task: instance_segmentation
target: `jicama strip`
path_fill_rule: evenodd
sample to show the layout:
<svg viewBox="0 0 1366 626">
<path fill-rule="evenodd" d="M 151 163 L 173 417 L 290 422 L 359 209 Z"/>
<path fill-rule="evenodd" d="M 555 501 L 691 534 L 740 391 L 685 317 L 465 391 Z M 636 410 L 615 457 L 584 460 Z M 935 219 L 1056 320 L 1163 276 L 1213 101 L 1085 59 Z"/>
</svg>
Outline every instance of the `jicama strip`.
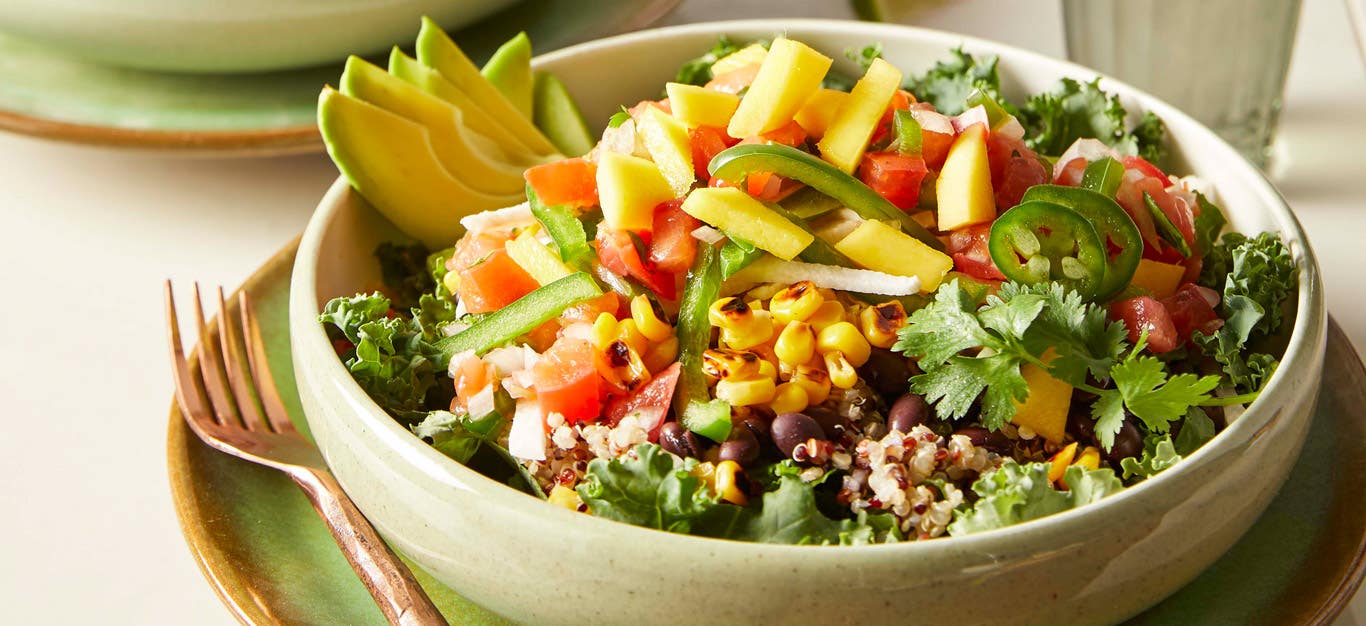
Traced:
<svg viewBox="0 0 1366 626">
<path fill-rule="evenodd" d="M 480 212 L 461 218 L 460 223 L 468 232 L 479 232 L 525 226 L 537 221 L 530 208 L 529 203 L 524 202 L 519 204 L 499 209 Z"/>
<path fill-rule="evenodd" d="M 899 276 L 875 271 L 793 261 L 783 261 L 770 256 L 756 261 L 733 277 L 732 281 L 754 284 L 765 283 L 782 283 L 787 284 L 808 280 L 820 287 L 845 291 L 895 296 L 911 295 L 919 293 L 921 286 L 920 278 Z"/>
</svg>

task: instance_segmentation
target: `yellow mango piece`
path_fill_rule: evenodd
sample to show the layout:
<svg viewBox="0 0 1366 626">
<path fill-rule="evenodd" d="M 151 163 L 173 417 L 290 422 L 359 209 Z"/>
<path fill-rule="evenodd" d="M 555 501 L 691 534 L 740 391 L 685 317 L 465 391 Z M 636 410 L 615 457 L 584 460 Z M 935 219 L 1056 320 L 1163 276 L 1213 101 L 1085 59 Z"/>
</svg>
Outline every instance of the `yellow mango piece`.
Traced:
<svg viewBox="0 0 1366 626">
<path fill-rule="evenodd" d="M 424 127 L 403 117 L 326 87 L 319 96 L 319 125 L 327 150 L 337 166 L 360 194 L 402 231 L 436 250 L 451 245 L 465 232 L 458 221 L 466 215 L 516 204 L 524 199 L 523 194 L 491 195 L 473 190 L 444 169 L 434 151 L 430 135 Z"/>
<path fill-rule="evenodd" d="M 849 93 L 833 89 L 827 89 L 823 88 L 814 93 L 803 105 L 794 116 L 794 120 L 806 131 L 809 136 L 818 140 L 824 136 L 830 124 L 849 95 Z"/>
<path fill-rule="evenodd" d="M 514 194 L 525 188 L 521 167 L 488 159 L 484 146 L 471 141 L 471 131 L 464 127 L 462 112 L 454 106 L 387 73 L 382 69 L 356 56 L 351 56 L 347 61 L 340 82 L 340 92 L 404 117 L 425 127 L 430 135 L 435 153 L 445 169 L 475 190 L 493 194 Z"/>
<path fill-rule="evenodd" d="M 985 137 L 986 130 L 978 123 L 970 127 L 956 138 L 950 149 L 936 183 L 938 222 L 941 231 L 954 230 L 968 225 L 989 222 L 995 218 L 996 211 Z"/>
<path fill-rule="evenodd" d="M 505 248 L 511 258 L 540 284 L 545 285 L 575 272 L 560 259 L 558 255 L 536 237 L 535 229 L 526 229 L 505 244 Z"/>
<path fill-rule="evenodd" d="M 1050 464 L 1048 475 L 1050 482 L 1056 483 L 1062 479 L 1067 467 L 1072 464 L 1076 454 L 1077 447 L 1077 443 L 1073 442 L 1060 450 L 1050 458 Z"/>
<path fill-rule="evenodd" d="M 712 66 L 711 71 L 713 76 L 717 76 L 737 70 L 755 64 L 763 62 L 769 53 L 761 44 L 755 43 L 719 59 Z"/>
<path fill-rule="evenodd" d="M 1147 259 L 1140 259 L 1131 281 L 1132 285 L 1145 289 L 1151 293 L 1153 298 L 1160 299 L 1168 298 L 1173 295 L 1185 274 L 1186 268 L 1181 265 L 1164 263 Z"/>
<path fill-rule="evenodd" d="M 752 137 L 787 124 L 805 102 L 819 87 L 833 61 L 829 58 L 801 43 L 779 37 L 773 43 L 746 95 L 742 99 L 727 128 L 727 134 L 737 138 Z"/>
<path fill-rule="evenodd" d="M 669 183 L 675 197 L 681 197 L 691 188 L 695 178 L 690 138 L 686 127 L 673 117 L 661 110 L 652 106 L 646 106 L 637 121 L 636 129 L 641 135 L 651 158 Z"/>
<path fill-rule="evenodd" d="M 697 188 L 687 197 L 682 205 L 683 211 L 731 236 L 741 239 L 784 260 L 791 260 L 814 241 L 814 236 L 744 192 L 736 188 Z"/>
<path fill-rule="evenodd" d="M 638 157 L 610 152 L 600 154 L 596 176 L 604 222 L 612 229 L 639 232 L 650 231 L 653 226 L 653 211 L 658 204 L 677 198 L 669 183 L 654 162 Z"/>
<path fill-rule="evenodd" d="M 477 133 L 491 144 L 490 153 L 502 160 L 527 165 L 544 162 L 531 147 L 521 141 L 460 90 L 435 71 L 421 64 L 396 46 L 391 52 L 388 68 L 389 73 L 429 94 L 447 102 L 461 111 L 464 125 Z"/>
<path fill-rule="evenodd" d="M 554 505 L 562 507 L 572 511 L 577 511 L 582 502 L 581 498 L 575 490 L 565 486 L 556 484 L 547 497 L 547 501 Z"/>
<path fill-rule="evenodd" d="M 930 292 L 936 289 L 953 266 L 952 258 L 903 232 L 898 228 L 876 220 L 866 220 L 835 244 L 835 248 L 849 258 L 865 268 L 899 276 L 914 276 L 921 280 L 921 292 Z"/>
<path fill-rule="evenodd" d="M 541 156 L 558 154 L 554 146 L 501 92 L 481 74 L 479 69 L 435 22 L 424 16 L 416 43 L 417 57 L 421 64 L 434 70 L 466 95 L 520 140 Z"/>
<path fill-rule="evenodd" d="M 666 92 L 674 118 L 691 128 L 703 126 L 725 127 L 738 107 L 740 100 L 739 96 L 697 86 L 677 83 L 666 83 Z"/>
<path fill-rule="evenodd" d="M 1032 364 L 1021 365 L 1020 371 L 1029 389 L 1029 395 L 1024 403 L 1016 402 L 1017 413 L 1012 419 L 1012 423 L 1019 427 L 1027 427 L 1045 439 L 1054 443 L 1061 443 L 1064 439 L 1066 422 L 1070 407 L 1072 387 L 1066 383 L 1053 377 L 1044 369 Z M 1042 359 L 1045 363 L 1050 362 L 1055 355 L 1050 350 L 1044 354 Z"/>
<path fill-rule="evenodd" d="M 902 73 L 892 65 L 879 58 L 874 60 L 865 74 L 855 85 L 829 125 L 817 146 L 823 159 L 846 172 L 853 172 L 857 167 L 873 133 L 901 83 Z"/>
</svg>

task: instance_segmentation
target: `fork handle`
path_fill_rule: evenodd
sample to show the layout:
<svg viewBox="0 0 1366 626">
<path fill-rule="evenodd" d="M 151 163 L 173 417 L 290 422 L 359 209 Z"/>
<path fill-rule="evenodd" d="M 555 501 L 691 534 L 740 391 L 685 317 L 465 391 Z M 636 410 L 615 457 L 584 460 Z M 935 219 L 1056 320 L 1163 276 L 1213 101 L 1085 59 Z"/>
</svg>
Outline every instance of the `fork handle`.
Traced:
<svg viewBox="0 0 1366 626">
<path fill-rule="evenodd" d="M 343 552 L 389 622 L 396 625 L 415 626 L 449 626 L 447 622 L 405 565 L 380 537 L 373 527 L 357 508 L 330 473 L 322 470 L 308 469 L 292 473 L 295 480 L 305 492 Z"/>
</svg>

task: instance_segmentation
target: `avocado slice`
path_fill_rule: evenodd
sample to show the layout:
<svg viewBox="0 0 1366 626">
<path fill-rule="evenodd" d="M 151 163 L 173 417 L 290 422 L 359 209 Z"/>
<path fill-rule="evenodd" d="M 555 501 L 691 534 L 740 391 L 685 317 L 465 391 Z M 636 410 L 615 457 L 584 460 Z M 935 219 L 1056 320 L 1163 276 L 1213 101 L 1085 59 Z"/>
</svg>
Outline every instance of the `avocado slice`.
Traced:
<svg viewBox="0 0 1366 626">
<path fill-rule="evenodd" d="M 564 85 L 552 74 L 542 72 L 536 74 L 535 87 L 535 125 L 544 131 L 560 152 L 570 156 L 580 156 L 592 150 L 596 142 L 582 114 Z"/>
<path fill-rule="evenodd" d="M 533 104 L 533 80 L 531 68 L 532 46 L 529 38 L 524 31 L 506 42 L 496 50 L 481 70 L 481 75 L 496 87 L 517 109 L 525 118 L 532 118 Z"/>
<path fill-rule="evenodd" d="M 435 155 L 444 168 L 477 191 L 498 195 L 519 193 L 524 189 L 523 168 L 488 158 L 502 153 L 491 141 L 463 127 L 461 110 L 387 73 L 382 69 L 356 56 L 351 56 L 347 61 L 340 83 L 340 92 L 401 116 L 424 127 L 431 138 Z"/>
<path fill-rule="evenodd" d="M 431 136 L 426 128 L 401 116 L 344 94 L 328 86 L 323 89 L 319 102 L 319 126 L 330 156 L 355 189 L 401 230 L 435 250 L 451 245 L 464 233 L 458 219 L 468 214 L 513 205 L 523 200 L 523 194 L 487 194 L 471 189 L 444 169 L 435 153 Z"/>
<path fill-rule="evenodd" d="M 417 58 L 421 64 L 434 70 L 469 97 L 475 103 L 521 141 L 539 155 L 548 156 L 556 154 L 556 148 L 502 93 L 480 74 L 479 70 L 441 28 L 429 18 L 424 17 L 417 40 Z"/>
<path fill-rule="evenodd" d="M 435 71 L 425 66 L 396 47 L 391 52 L 388 68 L 390 74 L 454 106 L 461 111 L 466 127 L 493 141 L 498 147 L 507 161 L 523 165 L 537 164 L 546 161 L 508 130 L 460 90 Z"/>
</svg>

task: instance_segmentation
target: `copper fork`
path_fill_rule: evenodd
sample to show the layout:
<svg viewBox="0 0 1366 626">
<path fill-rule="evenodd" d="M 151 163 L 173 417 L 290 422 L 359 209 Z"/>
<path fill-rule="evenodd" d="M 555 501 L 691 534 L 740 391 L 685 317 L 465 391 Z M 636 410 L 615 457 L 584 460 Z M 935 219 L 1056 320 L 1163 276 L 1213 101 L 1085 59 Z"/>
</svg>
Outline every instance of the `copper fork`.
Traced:
<svg viewBox="0 0 1366 626">
<path fill-rule="evenodd" d="M 245 290 L 239 296 L 240 326 L 230 321 L 221 287 L 217 291 L 218 309 L 216 328 L 206 324 L 198 284 L 194 285 L 194 314 L 198 334 L 199 358 L 188 362 L 183 351 L 171 281 L 164 287 L 177 400 L 186 423 L 204 443 L 220 451 L 284 472 L 301 487 L 391 625 L 444 625 L 448 624 L 409 571 L 381 538 L 341 488 L 326 466 L 317 448 L 296 430 L 289 418 L 270 374 L 257 321 Z"/>
</svg>

